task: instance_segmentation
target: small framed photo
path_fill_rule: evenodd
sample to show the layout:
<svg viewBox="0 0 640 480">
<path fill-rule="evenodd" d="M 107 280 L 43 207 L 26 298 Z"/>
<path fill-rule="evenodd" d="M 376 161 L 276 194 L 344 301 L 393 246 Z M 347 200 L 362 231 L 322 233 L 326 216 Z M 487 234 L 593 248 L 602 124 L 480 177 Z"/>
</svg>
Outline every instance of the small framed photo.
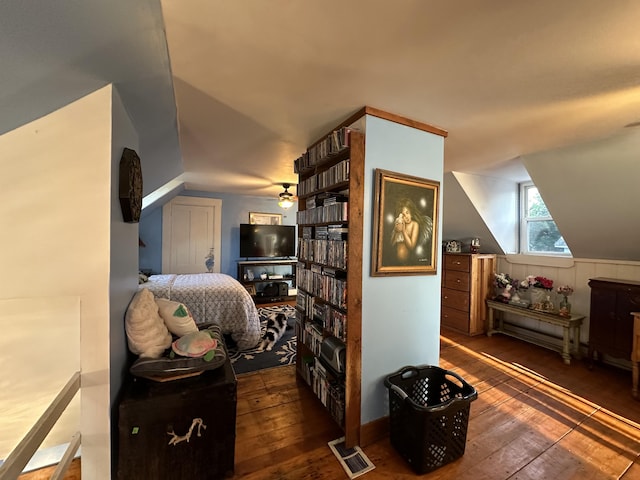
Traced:
<svg viewBox="0 0 640 480">
<path fill-rule="evenodd" d="M 438 220 L 439 182 L 380 169 L 376 169 L 374 191 L 374 222 L 371 276 L 429 275 L 436 274 L 437 256 L 436 240 Z"/>
<path fill-rule="evenodd" d="M 276 213 L 271 213 L 249 212 L 249 224 L 276 225 L 282 225 L 282 214 Z"/>
</svg>

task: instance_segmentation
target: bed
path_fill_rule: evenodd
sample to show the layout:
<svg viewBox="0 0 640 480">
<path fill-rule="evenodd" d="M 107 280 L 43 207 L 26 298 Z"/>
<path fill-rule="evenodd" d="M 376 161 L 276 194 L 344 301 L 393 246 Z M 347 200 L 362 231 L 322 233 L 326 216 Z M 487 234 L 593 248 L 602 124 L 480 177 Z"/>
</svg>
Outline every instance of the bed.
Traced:
<svg viewBox="0 0 640 480">
<path fill-rule="evenodd" d="M 223 334 L 229 334 L 236 343 L 239 350 L 246 350 L 255 347 L 260 339 L 260 323 L 256 306 L 246 289 L 235 279 L 229 275 L 218 273 L 200 273 L 198 274 L 163 274 L 150 276 L 147 282 L 141 284 L 138 288 L 148 288 L 156 297 L 165 298 L 185 304 L 189 309 L 197 324 L 214 323 L 220 325 Z"/>
</svg>

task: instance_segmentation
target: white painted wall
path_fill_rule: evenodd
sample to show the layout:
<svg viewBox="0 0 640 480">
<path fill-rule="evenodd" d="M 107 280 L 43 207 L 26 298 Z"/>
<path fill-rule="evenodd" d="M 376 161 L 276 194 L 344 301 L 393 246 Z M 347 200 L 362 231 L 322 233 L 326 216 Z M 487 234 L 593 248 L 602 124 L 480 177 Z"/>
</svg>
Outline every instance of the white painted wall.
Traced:
<svg viewBox="0 0 640 480">
<path fill-rule="evenodd" d="M 500 178 L 456 172 L 452 175 L 457 180 L 470 201 L 471 205 L 482 219 L 503 251 L 509 253 L 516 253 L 518 249 L 518 235 L 519 225 L 517 221 L 519 217 L 518 207 L 519 203 L 519 187 L 517 182 Z M 481 252 L 486 253 L 494 253 L 486 248 L 487 243 L 481 240 Z"/>
<path fill-rule="evenodd" d="M 640 162 L 637 157 L 640 150 L 640 127 L 626 129 L 620 134 L 600 140 L 571 146 L 551 151 L 522 156 L 524 163 L 573 255 L 577 258 L 590 258 L 640 261 L 640 219 L 637 202 L 633 200 L 640 176 Z M 612 151 L 616 152 L 615 156 L 610 155 Z"/>
<path fill-rule="evenodd" d="M 517 197 L 511 205 L 508 198 L 519 182 L 527 180 L 525 172 L 518 172 L 520 164 L 538 189 L 574 258 L 586 258 L 640 261 L 640 216 L 635 202 L 631 201 L 640 173 L 638 154 L 640 150 L 640 128 L 629 128 L 616 135 L 588 142 L 541 152 L 527 154 L 493 167 L 479 170 L 474 174 L 448 173 L 445 177 L 446 188 L 444 194 L 445 202 L 443 219 L 445 239 L 466 240 L 475 236 L 481 236 L 482 252 L 504 254 L 517 253 L 518 232 L 509 237 L 515 217 L 510 217 L 517 207 Z M 497 243 L 484 241 L 482 234 L 495 237 Z"/>
<path fill-rule="evenodd" d="M 363 247 L 362 372 L 362 425 L 388 415 L 388 391 L 383 383 L 385 377 L 406 365 L 439 364 L 441 258 L 440 249 L 437 249 L 437 275 L 422 276 L 370 277 L 370 267 L 372 230 L 374 169 L 381 168 L 441 182 L 443 178 L 443 160 L 444 138 L 439 136 L 370 116 L 366 116 L 364 229 L 365 235 Z M 437 224 L 437 245 L 442 237 L 442 222 L 439 216 Z"/>
<path fill-rule="evenodd" d="M 123 223 L 117 196 L 117 182 L 113 182 L 122 149 L 111 144 L 136 141 L 125 110 L 111 86 L 107 86 L 63 108 L 0 137 L 0 155 L 3 171 L 0 181 L 0 263 L 3 275 L 0 279 L 0 302 L 31 300 L 47 315 L 42 299 L 49 299 L 51 303 L 48 321 L 15 323 L 16 316 L 0 312 L 3 331 L 25 327 L 18 335 L 34 335 L 38 341 L 15 343 L 14 348 L 32 351 L 32 364 L 27 366 L 14 363 L 22 356 L 0 348 L 3 373 L 21 368 L 43 369 L 59 391 L 76 369 L 81 368 L 80 427 L 76 421 L 71 431 L 48 440 L 52 444 L 68 442 L 73 431 L 82 430 L 82 476 L 86 479 L 111 478 L 111 401 L 117 392 L 119 383 L 110 388 L 112 361 L 115 370 L 114 377 L 121 377 L 126 353 L 123 328 L 124 312 L 137 286 L 137 226 Z M 18 433 L 2 431 L 2 436 L 15 444 L 34 423 L 51 400 L 38 398 L 31 392 L 0 405 L 1 412 L 18 402 L 30 407 L 30 415 L 24 417 Z M 69 318 L 76 318 L 75 325 L 64 327 L 70 331 L 67 343 L 58 337 L 56 322 L 61 315 L 59 303 L 67 301 L 77 309 L 69 308 Z M 55 359 L 38 345 L 49 341 L 55 344 Z M 43 386 L 35 382 L 34 390 L 40 390 Z M 40 328 L 44 322 L 51 331 Z M 39 404 L 28 403 L 37 399 Z"/>
<path fill-rule="evenodd" d="M 442 242 L 453 240 L 462 242 L 463 251 L 469 251 L 471 240 L 475 238 L 479 238 L 481 247 L 483 253 L 502 253 L 502 249 L 474 206 L 466 193 L 461 186 L 453 172 L 443 174 L 443 202 L 442 207 L 443 233 Z"/>
<path fill-rule="evenodd" d="M 111 215 L 110 276 L 110 326 L 109 330 L 110 348 L 110 398 L 112 406 L 119 392 L 126 370 L 126 362 L 129 354 L 124 326 L 124 320 L 126 309 L 138 288 L 138 253 L 139 223 L 124 223 L 119 198 L 119 164 L 124 147 L 135 150 L 141 158 L 148 156 L 149 152 L 140 149 L 138 135 L 116 89 L 114 87 L 112 103 L 111 158 L 111 196 L 110 211 Z M 143 168 L 143 184 L 147 173 Z"/>
</svg>

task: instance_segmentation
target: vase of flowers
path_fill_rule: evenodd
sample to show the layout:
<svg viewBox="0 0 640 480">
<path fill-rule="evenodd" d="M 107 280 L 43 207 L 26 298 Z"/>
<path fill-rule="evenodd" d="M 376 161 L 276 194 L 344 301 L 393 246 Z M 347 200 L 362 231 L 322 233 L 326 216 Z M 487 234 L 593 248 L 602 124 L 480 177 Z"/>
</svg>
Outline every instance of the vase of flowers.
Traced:
<svg viewBox="0 0 640 480">
<path fill-rule="evenodd" d="M 511 297 L 511 291 L 513 287 L 514 280 L 510 277 L 508 273 L 494 273 L 495 281 L 494 279 L 495 295 L 494 300 L 503 302 L 508 303 Z"/>
<path fill-rule="evenodd" d="M 524 308 L 528 308 L 530 304 L 529 293 L 528 291 L 529 287 L 528 281 L 526 279 L 521 281 L 517 280 L 513 280 L 513 287 L 511 291 L 511 297 L 508 304 L 510 304 Z"/>
<path fill-rule="evenodd" d="M 530 291 L 531 297 L 531 305 L 533 309 L 543 311 L 554 311 L 555 307 L 552 297 L 553 293 L 553 280 L 540 276 L 533 277 Z"/>
<path fill-rule="evenodd" d="M 571 317 L 571 304 L 568 298 L 573 292 L 573 288 L 567 285 L 564 285 L 557 288 L 557 293 L 562 295 L 562 299 L 559 304 L 559 315 L 566 317 Z"/>
<path fill-rule="evenodd" d="M 208 254 L 205 258 L 205 265 L 209 273 L 212 273 L 215 263 L 214 248 L 210 248 L 210 250 Z"/>
<path fill-rule="evenodd" d="M 530 291 L 535 281 L 535 276 L 528 276 L 518 283 L 517 287 L 519 294 L 520 299 L 527 302 L 527 304 L 531 304 L 531 298 Z"/>
</svg>

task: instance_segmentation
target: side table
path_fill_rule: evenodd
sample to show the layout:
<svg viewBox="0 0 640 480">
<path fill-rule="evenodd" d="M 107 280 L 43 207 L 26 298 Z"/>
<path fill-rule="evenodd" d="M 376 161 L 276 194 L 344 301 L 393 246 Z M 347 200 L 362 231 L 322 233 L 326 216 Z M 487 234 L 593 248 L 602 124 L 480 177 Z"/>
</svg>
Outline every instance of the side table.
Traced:
<svg viewBox="0 0 640 480">
<path fill-rule="evenodd" d="M 573 314 L 569 317 L 563 317 L 556 314 L 543 312 L 491 300 L 486 301 L 489 310 L 488 329 L 487 335 L 490 336 L 494 333 L 501 333 L 516 337 L 548 348 L 551 346 L 546 343 L 537 343 L 533 338 L 519 334 L 505 329 L 502 315 L 499 316 L 497 325 L 495 324 L 496 316 L 495 312 L 510 313 L 523 317 L 535 319 L 543 322 L 562 327 L 563 331 L 563 341 L 562 348 L 560 352 L 565 364 L 570 364 L 572 352 L 578 359 L 580 356 L 579 348 L 580 334 L 580 327 L 585 316 L 580 314 Z M 540 332 L 542 336 L 545 333 Z"/>
</svg>

